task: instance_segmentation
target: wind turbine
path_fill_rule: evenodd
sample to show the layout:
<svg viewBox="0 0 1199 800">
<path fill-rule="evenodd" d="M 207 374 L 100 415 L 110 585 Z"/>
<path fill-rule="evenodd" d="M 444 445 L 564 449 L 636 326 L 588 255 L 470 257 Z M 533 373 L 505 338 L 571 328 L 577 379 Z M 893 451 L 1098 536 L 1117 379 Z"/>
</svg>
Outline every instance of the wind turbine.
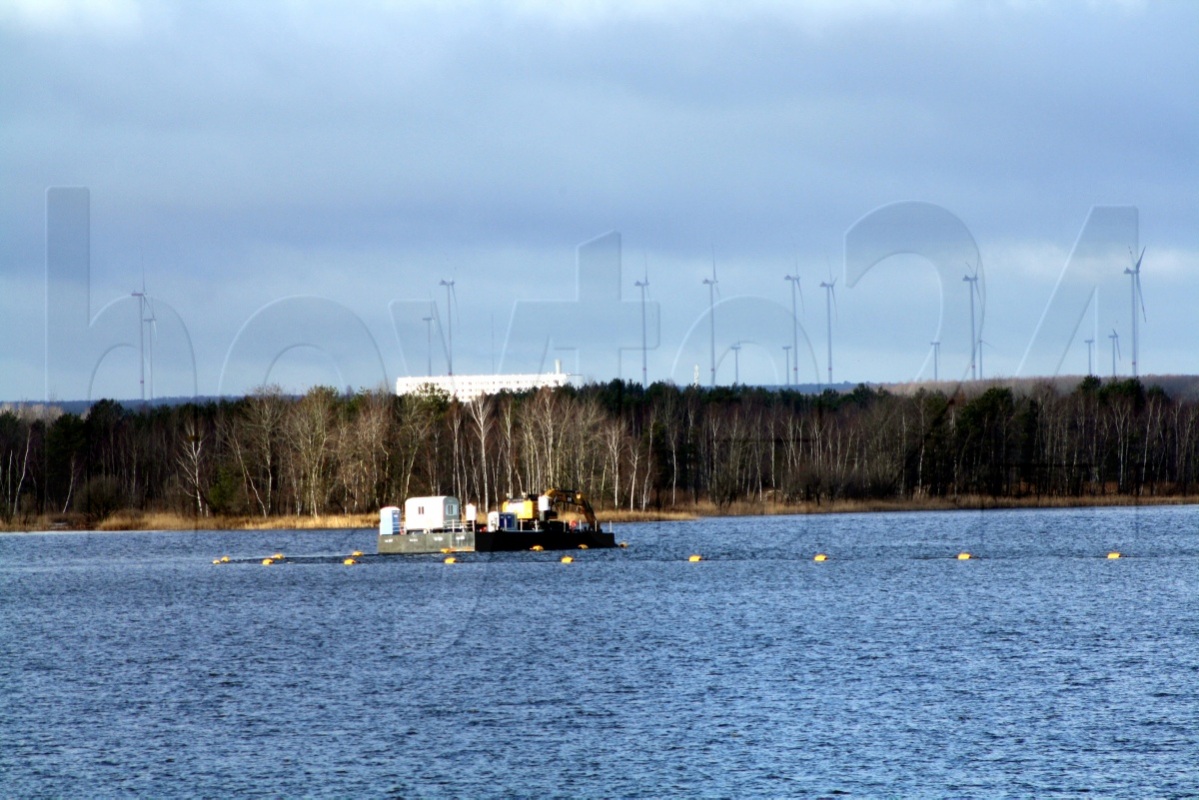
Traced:
<svg viewBox="0 0 1199 800">
<path fill-rule="evenodd" d="M 1107 336 L 1112 342 L 1112 373 L 1113 379 L 1116 375 L 1116 366 L 1117 356 L 1119 353 L 1119 346 L 1118 344 L 1119 336 L 1117 332 L 1114 328 L 1112 333 Z"/>
<path fill-rule="evenodd" d="M 1132 323 L 1132 351 L 1131 355 L 1132 373 L 1134 379 L 1138 374 L 1138 323 L 1136 311 L 1139 303 L 1143 318 L 1145 313 L 1140 281 L 1140 271 L 1145 249 L 1143 248 L 1139 257 L 1134 256 L 1134 251 L 1130 250 L 1130 257 L 1134 257 L 1134 267 L 1125 269 L 1123 273 L 1130 276 L 1131 289 Z"/>
<path fill-rule="evenodd" d="M 448 376 L 453 377 L 453 358 L 452 313 L 451 296 L 453 295 L 455 281 L 441 279 L 438 285 L 446 287 L 447 301 L 447 318 L 448 340 L 447 362 Z"/>
<path fill-rule="evenodd" d="M 130 296 L 138 298 L 139 356 L 139 375 L 140 397 L 143 404 L 146 400 L 146 376 L 147 368 L 145 330 L 149 325 L 151 335 L 150 340 L 149 362 L 150 382 L 150 400 L 153 401 L 153 342 L 156 332 L 156 320 L 151 299 L 146 291 L 144 270 L 143 270 L 141 290 L 132 292 Z"/>
<path fill-rule="evenodd" d="M 1093 374 L 1092 358 L 1093 348 L 1095 340 L 1094 338 L 1084 340 L 1087 346 L 1088 362 L 1088 370 L 1087 375 L 1090 376 Z"/>
<path fill-rule="evenodd" d="M 934 365 L 934 382 L 939 381 L 939 355 L 940 341 L 938 340 L 930 342 L 933 349 Z"/>
<path fill-rule="evenodd" d="M 798 321 L 796 305 L 796 295 L 798 290 L 799 299 L 801 303 L 803 301 L 800 277 L 795 274 L 783 276 L 791 285 L 793 336 L 792 348 L 796 356 L 793 368 L 794 372 L 794 384 L 798 386 Z"/>
<path fill-rule="evenodd" d="M 432 377 L 432 358 L 431 335 L 433 316 L 426 316 L 421 319 L 426 323 L 427 333 L 427 355 L 428 363 L 427 368 L 429 377 Z"/>
<path fill-rule="evenodd" d="M 978 339 L 978 370 L 979 380 L 984 380 L 983 363 L 984 346 L 990 346 L 992 345 L 980 336 Z"/>
<path fill-rule="evenodd" d="M 149 401 L 152 405 L 155 396 L 154 385 L 154 344 L 156 340 L 157 326 L 157 321 L 154 309 L 152 297 L 146 294 L 144 298 L 149 315 L 145 320 L 146 324 L 149 329 L 148 346 Z"/>
<path fill-rule="evenodd" d="M 648 276 L 648 267 L 646 261 L 645 270 L 645 278 L 641 281 L 636 281 L 635 285 L 640 289 L 641 309 L 642 356 L 642 382 L 643 388 L 647 386 L 647 345 L 646 322 L 646 293 L 649 285 Z"/>
<path fill-rule="evenodd" d="M 968 275 L 963 277 L 963 281 L 970 284 L 971 334 L 971 355 L 970 359 L 971 373 L 972 380 L 977 379 L 978 373 L 976 361 L 978 346 L 978 342 L 975 325 L 975 306 L 974 302 L 978 279 L 977 268 L 975 266 L 973 275 Z"/>
<path fill-rule="evenodd" d="M 714 296 L 716 286 L 718 282 L 716 276 L 716 265 L 713 247 L 712 262 L 712 277 L 704 279 L 703 283 L 709 287 L 710 344 L 710 370 L 711 376 L 710 385 L 714 388 L 716 384 L 715 335 Z"/>
<path fill-rule="evenodd" d="M 832 310 L 835 299 L 835 285 L 836 279 L 833 278 L 830 270 L 830 278 L 828 282 L 821 282 L 820 286 L 826 290 L 827 345 L 828 367 L 828 382 L 831 387 L 833 381 L 832 335 L 831 320 L 832 322 Z"/>
</svg>

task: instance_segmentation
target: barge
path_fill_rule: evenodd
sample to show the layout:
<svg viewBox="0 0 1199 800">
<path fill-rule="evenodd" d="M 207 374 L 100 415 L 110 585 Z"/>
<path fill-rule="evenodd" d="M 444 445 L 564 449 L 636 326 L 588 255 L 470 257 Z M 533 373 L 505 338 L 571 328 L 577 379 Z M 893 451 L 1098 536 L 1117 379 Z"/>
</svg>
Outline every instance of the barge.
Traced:
<svg viewBox="0 0 1199 800">
<path fill-rule="evenodd" d="M 477 509 L 472 503 L 463 507 L 456 496 L 410 497 L 405 502 L 402 519 L 398 506 L 381 508 L 377 548 L 379 554 L 408 554 L 537 550 L 555 550 L 615 547 L 614 533 L 602 529 L 587 498 L 580 491 L 551 488 L 540 494 L 505 500 L 501 511 L 490 511 L 485 522 L 479 522 Z M 574 519 L 563 518 L 558 510 L 565 505 L 575 509 Z"/>
</svg>

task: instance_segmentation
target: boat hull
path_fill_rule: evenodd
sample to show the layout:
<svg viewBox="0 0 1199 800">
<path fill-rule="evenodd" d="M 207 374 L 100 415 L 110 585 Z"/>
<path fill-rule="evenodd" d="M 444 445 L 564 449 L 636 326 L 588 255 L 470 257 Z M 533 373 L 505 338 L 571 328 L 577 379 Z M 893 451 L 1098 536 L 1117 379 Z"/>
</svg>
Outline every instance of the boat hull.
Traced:
<svg viewBox="0 0 1199 800">
<path fill-rule="evenodd" d="M 545 550 L 572 550 L 582 548 L 608 548 L 616 546 L 614 535 L 609 532 L 562 529 L 557 530 L 501 531 L 465 531 L 378 535 L 378 554 L 420 554 L 466 552 L 487 552 L 531 550 L 538 546 Z"/>
</svg>

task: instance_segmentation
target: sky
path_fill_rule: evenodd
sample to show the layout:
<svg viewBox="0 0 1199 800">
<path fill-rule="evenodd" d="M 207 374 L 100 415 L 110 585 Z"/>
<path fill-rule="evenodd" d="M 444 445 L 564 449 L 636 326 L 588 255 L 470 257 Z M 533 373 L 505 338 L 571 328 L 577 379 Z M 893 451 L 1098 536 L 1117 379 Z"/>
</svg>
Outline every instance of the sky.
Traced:
<svg viewBox="0 0 1199 800">
<path fill-rule="evenodd" d="M 0 0 L 0 401 L 242 394 L 269 382 L 297 392 L 316 385 L 371 389 L 407 375 L 458 373 L 569 371 L 583 380 L 634 379 L 652 381 L 782 384 L 828 382 L 842 383 L 1082 374 L 1132 374 L 1135 305 L 1138 375 L 1199 373 L 1199 5 L 1185 2 L 693 2 L 181 2 Z M 1128 273 L 1144 248 L 1139 298 Z"/>
</svg>

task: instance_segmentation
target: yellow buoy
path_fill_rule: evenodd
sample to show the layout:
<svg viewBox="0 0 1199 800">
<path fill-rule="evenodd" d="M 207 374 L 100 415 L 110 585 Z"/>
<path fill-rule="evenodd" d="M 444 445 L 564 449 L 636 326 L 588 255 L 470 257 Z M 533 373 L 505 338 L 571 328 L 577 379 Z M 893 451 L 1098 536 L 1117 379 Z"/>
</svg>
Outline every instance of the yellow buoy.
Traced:
<svg viewBox="0 0 1199 800">
<path fill-rule="evenodd" d="M 354 565 L 358 563 L 355 558 L 349 557 L 351 558 L 346 558 L 343 562 L 343 564 L 348 566 L 350 565 Z"/>
<path fill-rule="evenodd" d="M 275 562 L 274 561 L 273 559 L 268 557 L 269 558 L 264 558 L 261 563 L 264 565 L 271 565 Z"/>
<path fill-rule="evenodd" d="M 443 554 L 448 554 L 452 551 L 448 548 L 443 548 L 439 551 Z"/>
<path fill-rule="evenodd" d="M 963 551 L 956 556 L 957 560 L 968 560 L 972 557 L 970 553 Z"/>
<path fill-rule="evenodd" d="M 827 554 L 819 553 L 815 555 L 813 560 L 816 562 L 823 562 L 827 560 Z"/>
<path fill-rule="evenodd" d="M 561 563 L 568 564 L 573 563 L 573 558 L 570 556 L 564 556 L 560 559 Z"/>
<path fill-rule="evenodd" d="M 1107 554 L 1107 558 L 1112 560 L 1121 558 L 1122 554 L 1117 551 L 1112 551 Z"/>
<path fill-rule="evenodd" d="M 578 549 L 583 550 L 584 550 L 588 549 L 588 545 L 584 543 L 580 543 L 578 546 Z"/>
<path fill-rule="evenodd" d="M 211 562 L 215 565 L 218 565 L 222 563 L 220 559 L 218 558 L 219 559 L 215 559 Z"/>
<path fill-rule="evenodd" d="M 351 557 L 357 558 L 362 556 L 364 554 L 360 551 L 355 551 L 351 552 Z"/>
<path fill-rule="evenodd" d="M 276 553 L 271 556 L 272 559 L 277 560 L 283 560 L 285 556 L 281 553 Z"/>
<path fill-rule="evenodd" d="M 535 552 L 540 552 L 544 550 L 543 546 L 542 546 L 538 544 L 534 544 L 530 549 Z"/>
<path fill-rule="evenodd" d="M 230 557 L 226 555 L 221 557 L 220 561 L 223 563 L 229 563 L 230 559 Z"/>
<path fill-rule="evenodd" d="M 702 560 L 702 556 L 697 554 L 692 554 L 687 561 L 692 562 L 698 562 Z"/>
<path fill-rule="evenodd" d="M 443 563 L 448 564 L 452 564 L 456 563 L 456 558 L 452 556 L 449 556 L 445 558 Z"/>
</svg>

